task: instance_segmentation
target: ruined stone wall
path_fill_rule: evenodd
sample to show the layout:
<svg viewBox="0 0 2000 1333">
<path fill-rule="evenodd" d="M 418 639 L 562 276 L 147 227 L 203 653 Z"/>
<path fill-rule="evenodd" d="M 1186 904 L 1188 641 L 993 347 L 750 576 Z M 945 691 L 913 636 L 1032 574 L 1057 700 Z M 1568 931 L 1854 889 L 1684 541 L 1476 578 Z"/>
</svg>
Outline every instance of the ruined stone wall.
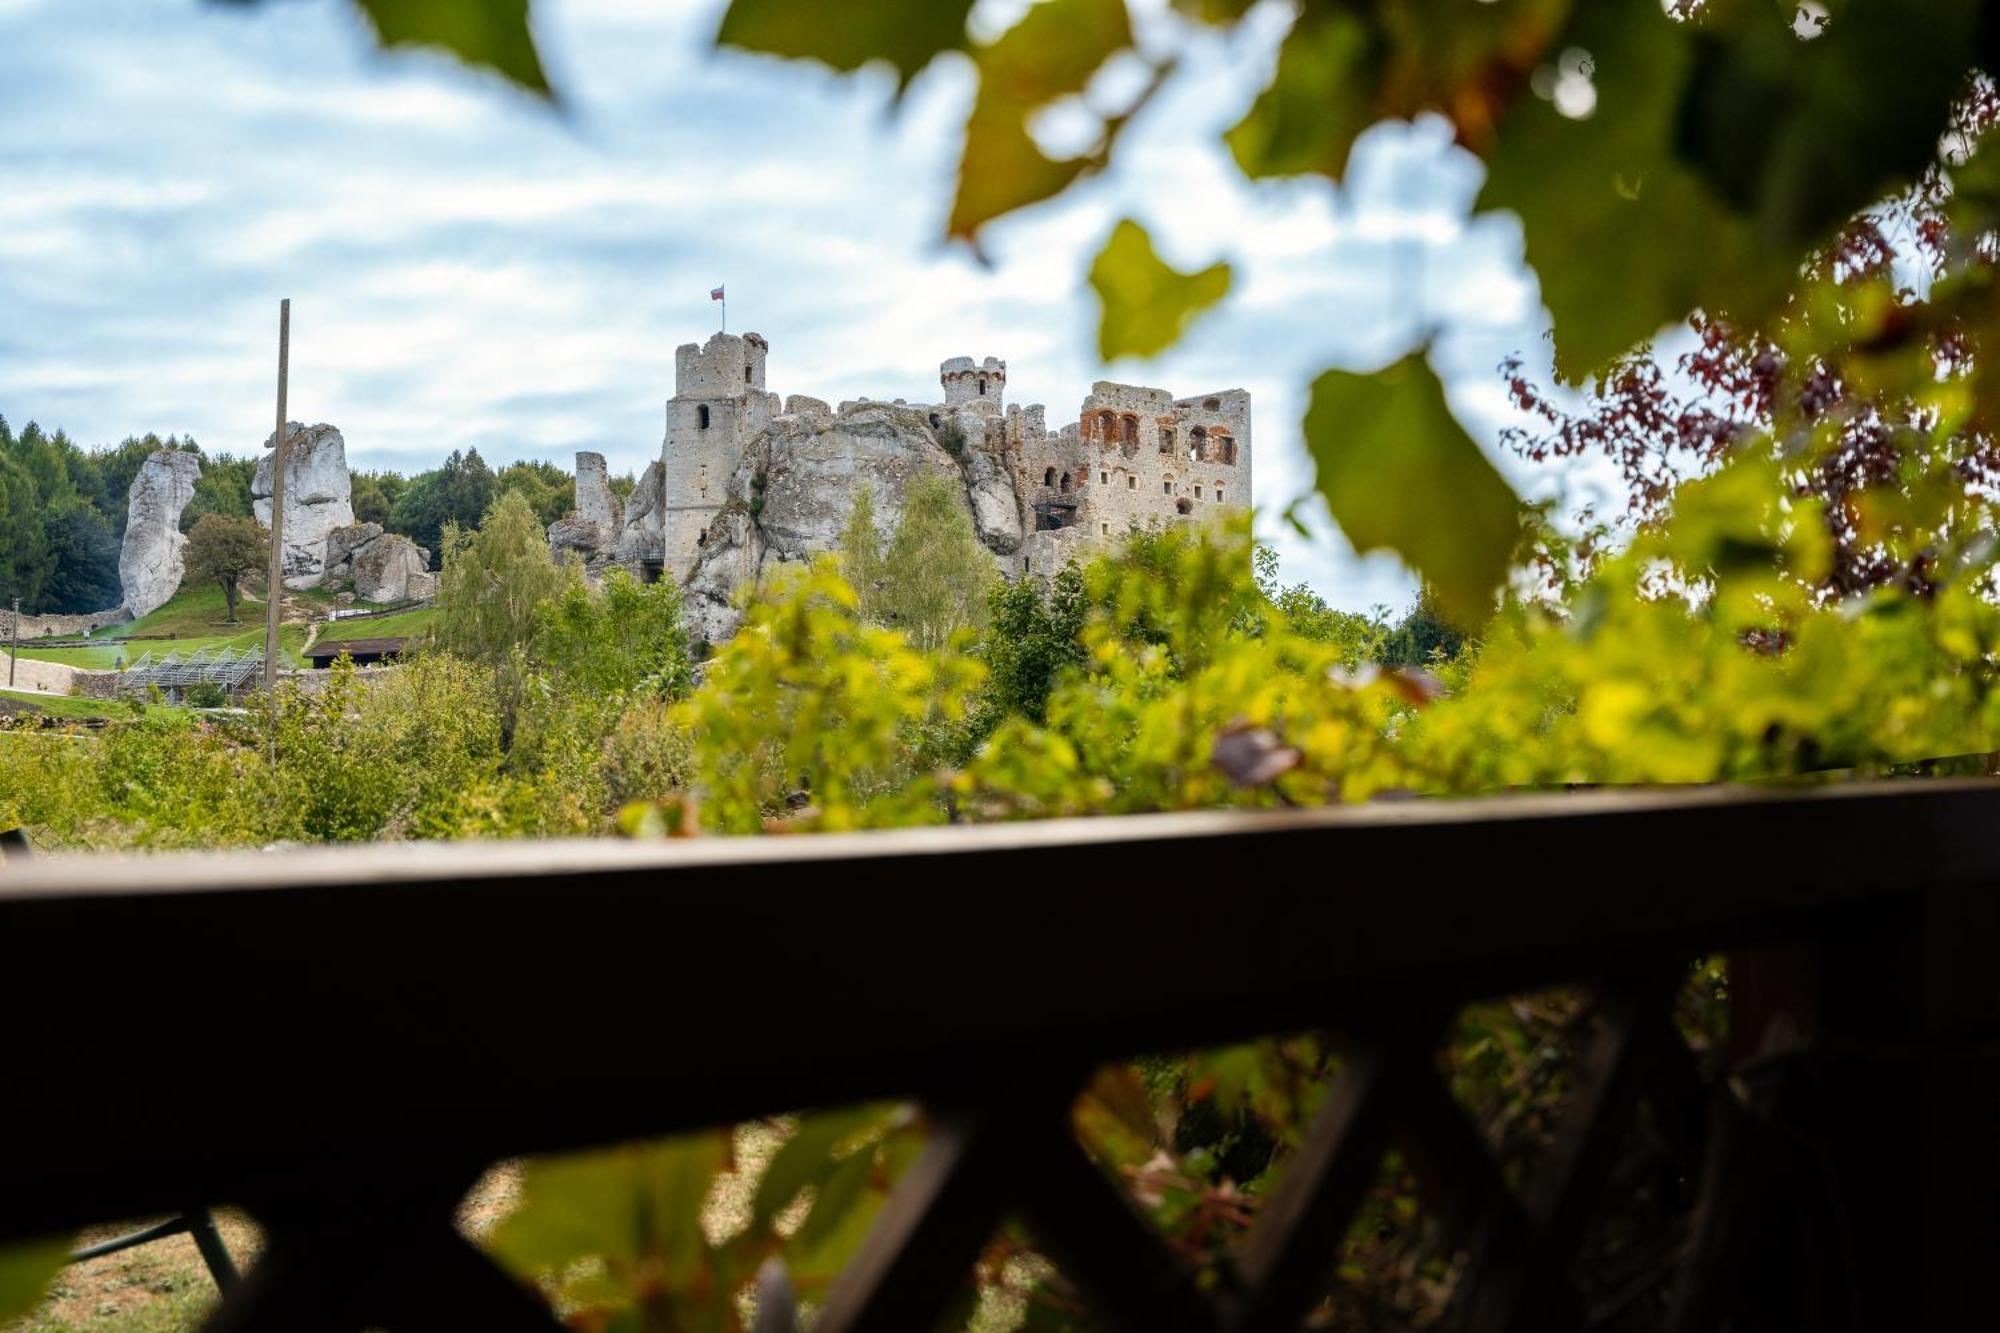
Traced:
<svg viewBox="0 0 2000 1333">
<path fill-rule="evenodd" d="M 122 607 L 83 614 L 54 614 L 46 615 L 22 614 L 19 618 L 19 638 L 24 641 L 47 637 L 73 637 L 86 635 L 102 627 L 127 621 L 132 618 L 129 611 Z M 12 633 L 12 612 L 0 612 L 0 633 Z"/>
<path fill-rule="evenodd" d="M 1077 517 L 1099 537 L 1118 537 L 1130 530 L 1187 520 L 1207 521 L 1248 507 L 1251 497 L 1248 429 L 1249 395 L 1240 389 L 1176 401 L 1164 390 L 1099 381 L 1079 411 L 1078 433 L 1090 452 L 1088 502 Z"/>
<path fill-rule="evenodd" d="M 859 486 L 873 487 L 883 528 L 893 527 L 907 479 L 917 471 L 955 469 L 980 540 L 1005 575 L 1049 575 L 1135 529 L 1208 520 L 1249 507 L 1249 394 L 1237 389 L 1178 400 L 1162 389 L 1100 381 L 1084 401 L 1079 422 L 1051 434 L 1041 405 L 1005 404 L 1006 362 L 957 357 L 940 365 L 941 403 L 852 399 L 837 406 L 799 395 L 783 400 L 764 386 L 767 347 L 761 337 L 720 335 L 676 349 L 676 396 L 667 403 L 662 457 L 627 507 L 617 558 L 636 569 L 653 557 L 687 590 L 694 629 L 712 642 L 733 632 L 738 615 L 733 597 L 776 565 L 834 549 Z"/>
<path fill-rule="evenodd" d="M 676 349 L 676 397 L 701 398 L 737 398 L 752 390 L 761 392 L 766 388 L 765 379 L 768 345 L 760 335 L 753 333 L 740 336 L 716 333 L 703 344 L 683 344 Z"/>
</svg>

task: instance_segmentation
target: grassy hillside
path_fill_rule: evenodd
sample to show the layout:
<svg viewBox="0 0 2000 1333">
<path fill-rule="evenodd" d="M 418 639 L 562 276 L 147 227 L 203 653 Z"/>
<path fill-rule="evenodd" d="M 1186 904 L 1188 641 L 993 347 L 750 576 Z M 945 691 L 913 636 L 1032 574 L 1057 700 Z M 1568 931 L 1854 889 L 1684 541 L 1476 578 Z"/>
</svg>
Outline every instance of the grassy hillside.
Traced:
<svg viewBox="0 0 2000 1333">
<path fill-rule="evenodd" d="M 0 705 L 25 705 L 37 712 L 61 718 L 129 718 L 134 716 L 132 707 L 123 701 L 91 699 L 58 695 L 45 692 L 0 689 Z"/>
<path fill-rule="evenodd" d="M 21 658 L 56 662 L 82 668 L 111 669 L 122 660 L 129 667 L 148 651 L 159 657 L 169 652 L 187 653 L 204 648 L 254 648 L 262 645 L 263 602 L 244 599 L 239 602 L 239 620 L 228 621 L 225 598 L 218 586 L 184 587 L 172 600 L 139 620 L 106 627 L 91 635 L 92 647 L 35 649 L 29 641 L 21 645 Z M 281 658 L 286 665 L 295 665 L 307 631 L 304 625 L 286 624 L 280 630 Z M 318 600 L 288 593 L 288 600 Z"/>
<path fill-rule="evenodd" d="M 316 642 L 322 643 L 385 637 L 419 637 L 428 633 L 435 617 L 435 608 L 424 606 L 386 616 L 351 619 L 329 622 L 321 626 Z"/>
</svg>

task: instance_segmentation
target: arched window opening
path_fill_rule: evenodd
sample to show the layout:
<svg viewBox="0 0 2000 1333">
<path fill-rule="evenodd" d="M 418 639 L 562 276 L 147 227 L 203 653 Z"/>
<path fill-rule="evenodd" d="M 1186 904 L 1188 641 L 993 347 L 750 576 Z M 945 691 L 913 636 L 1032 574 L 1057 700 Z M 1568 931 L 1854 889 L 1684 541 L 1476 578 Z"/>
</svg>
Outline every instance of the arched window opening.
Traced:
<svg viewBox="0 0 2000 1333">
<path fill-rule="evenodd" d="M 1205 410 L 1212 411 L 1219 410 L 1220 405 L 1219 398 L 1211 397 L 1204 400 L 1203 405 Z"/>
<path fill-rule="evenodd" d="M 1127 414 L 1122 417 L 1123 433 L 1122 437 L 1124 444 L 1137 444 L 1139 437 L 1139 421 L 1135 414 Z"/>
<path fill-rule="evenodd" d="M 930 426 L 934 430 L 941 428 L 941 421 L 938 414 L 932 413 L 928 418 Z"/>
<path fill-rule="evenodd" d="M 1059 488 L 1060 492 L 1066 493 L 1072 490 L 1073 486 L 1073 481 L 1070 473 L 1065 472 L 1061 474 L 1059 482 Z"/>
<path fill-rule="evenodd" d="M 1177 446 L 1177 429 L 1171 425 L 1162 425 L 1160 429 L 1160 453 L 1170 455 L 1174 453 Z"/>
<path fill-rule="evenodd" d="M 1043 483 L 1044 486 L 1052 486 L 1056 484 L 1056 473 L 1054 468 L 1050 466 L 1045 472 Z"/>
<path fill-rule="evenodd" d="M 698 405 L 697 414 L 698 428 L 705 430 L 710 427 L 710 409 L 707 404 Z"/>
<path fill-rule="evenodd" d="M 1212 436 L 1214 457 L 1222 464 L 1233 465 L 1236 461 L 1236 445 L 1233 437 L 1218 429 Z"/>
</svg>

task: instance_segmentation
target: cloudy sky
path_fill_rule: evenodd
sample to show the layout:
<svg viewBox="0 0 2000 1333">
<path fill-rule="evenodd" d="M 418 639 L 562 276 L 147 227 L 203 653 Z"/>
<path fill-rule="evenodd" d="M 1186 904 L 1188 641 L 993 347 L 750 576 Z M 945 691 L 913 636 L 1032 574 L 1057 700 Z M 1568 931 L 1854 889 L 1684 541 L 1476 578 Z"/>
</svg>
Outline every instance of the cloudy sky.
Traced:
<svg viewBox="0 0 2000 1333">
<path fill-rule="evenodd" d="M 1051 426 L 1071 420 L 1092 379 L 1111 377 L 1191 393 L 1241 385 L 1255 394 L 1256 499 L 1288 572 L 1350 608 L 1406 604 L 1412 584 L 1392 559 L 1359 559 L 1324 521 L 1302 542 L 1273 517 L 1311 484 L 1298 430 L 1306 384 L 1327 365 L 1369 369 L 1432 337 L 1432 356 L 1466 425 L 1489 443 L 1509 414 L 1495 366 L 1510 351 L 1545 360 L 1544 315 L 1511 217 L 1469 215 L 1481 170 L 1433 124 L 1378 127 L 1363 143 L 1345 189 L 1309 180 L 1249 185 L 1216 141 L 1266 80 L 1285 18 L 1268 11 L 1232 39 L 1203 35 L 1174 88 L 1131 127 L 1110 173 L 988 232 L 988 265 L 939 242 L 972 78 L 962 62 L 941 61 L 896 105 L 886 72 L 839 77 L 813 66 L 710 50 L 721 0 L 537 0 L 536 33 L 565 103 L 559 112 L 433 52 L 378 53 L 346 0 L 274 0 L 246 7 L 181 0 L 0 0 L 0 414 L 100 444 L 145 431 L 190 434 L 209 450 L 254 451 L 271 429 L 277 299 L 293 298 L 291 416 L 340 426 L 354 466 L 419 470 L 466 446 L 497 463 L 601 450 L 617 470 L 639 470 L 659 449 L 674 346 L 714 331 L 710 287 L 728 284 L 730 326 L 771 340 L 770 387 L 824 398 L 936 396 L 938 361 L 957 354 L 1008 359 L 1013 400 L 1048 403 Z M 1166 257 L 1186 268 L 1226 256 L 1239 268 L 1234 297 L 1159 360 L 1101 366 L 1093 355 L 1095 304 L 1082 276 L 1096 245 L 1125 214 L 1147 223 Z M 983 0 L 974 27 L 1003 26 L 1021 0 Z M 1557 481 L 1501 460 L 1526 490 L 1546 495 Z M 1178 21 L 1149 0 L 1142 39 Z M 1114 96 L 1123 71 L 1111 68 L 1095 91 Z"/>
</svg>

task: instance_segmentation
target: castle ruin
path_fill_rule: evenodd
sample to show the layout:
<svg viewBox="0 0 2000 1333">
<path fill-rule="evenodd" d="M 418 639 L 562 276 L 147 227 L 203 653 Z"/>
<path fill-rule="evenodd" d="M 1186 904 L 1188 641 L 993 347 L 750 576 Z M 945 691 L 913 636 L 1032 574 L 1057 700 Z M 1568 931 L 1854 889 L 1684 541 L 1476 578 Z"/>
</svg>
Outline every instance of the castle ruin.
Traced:
<svg viewBox="0 0 2000 1333">
<path fill-rule="evenodd" d="M 602 514 L 550 536 L 573 549 L 586 526 L 601 533 L 585 554 L 683 584 L 690 592 L 690 614 L 711 640 L 734 632 L 736 590 L 758 578 L 768 562 L 798 560 L 836 547 L 856 492 L 870 486 L 886 524 L 892 524 L 908 480 L 922 471 L 949 473 L 961 483 L 975 529 L 1003 574 L 1050 574 L 1099 545 L 1148 526 L 1209 521 L 1248 509 L 1252 495 L 1251 402 L 1242 388 L 1176 398 L 1165 390 L 1100 380 L 1082 403 L 1076 422 L 1050 433 L 1043 406 L 1006 402 L 1008 367 L 998 358 L 955 357 L 941 364 L 939 402 L 860 400 L 830 405 L 798 394 L 784 399 L 767 387 L 768 344 L 759 334 L 718 335 L 677 348 L 675 393 L 666 406 L 660 460 L 648 467 L 611 533 Z"/>
</svg>

